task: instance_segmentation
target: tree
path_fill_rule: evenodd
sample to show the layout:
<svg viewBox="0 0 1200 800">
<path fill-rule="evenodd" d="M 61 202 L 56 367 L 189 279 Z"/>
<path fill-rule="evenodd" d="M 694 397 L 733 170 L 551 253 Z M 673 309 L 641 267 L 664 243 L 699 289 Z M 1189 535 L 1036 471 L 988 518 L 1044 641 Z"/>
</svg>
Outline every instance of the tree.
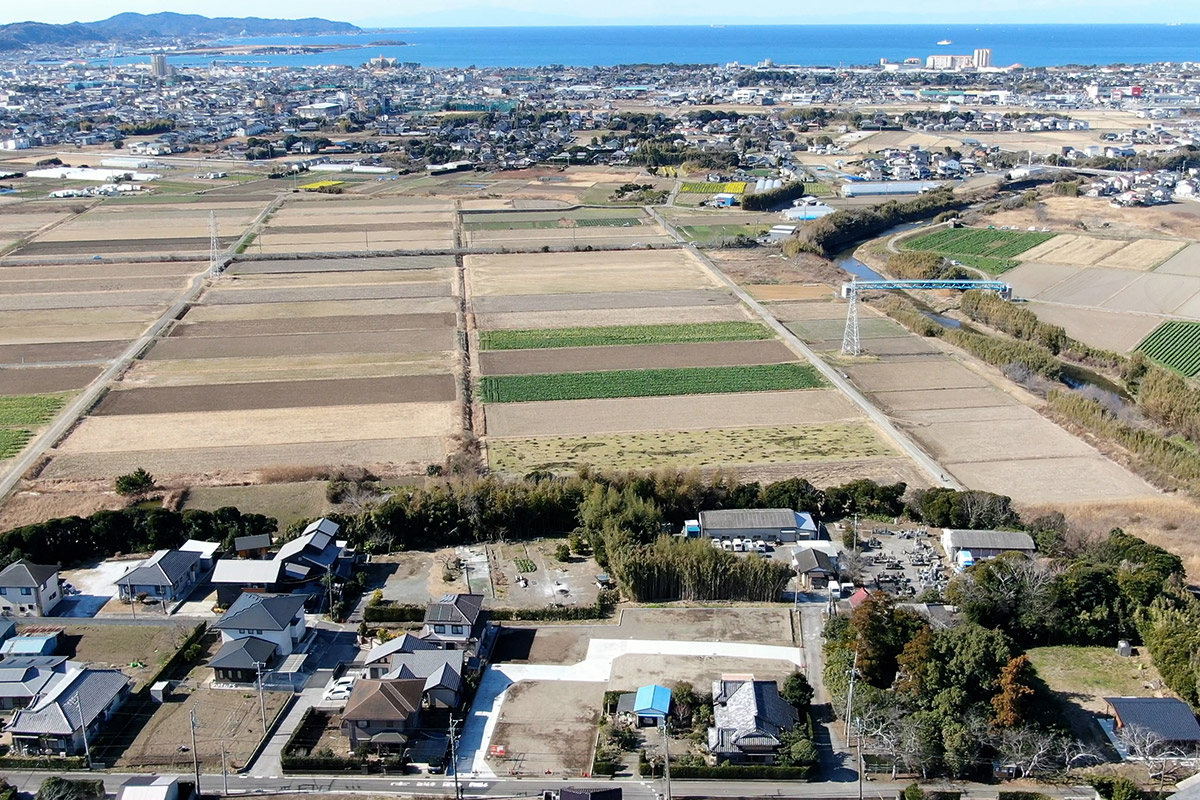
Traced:
<svg viewBox="0 0 1200 800">
<path fill-rule="evenodd" d="M 134 472 L 119 476 L 115 479 L 115 491 L 122 496 L 140 496 L 153 490 L 157 487 L 154 478 L 143 468 L 139 467 Z"/>
<path fill-rule="evenodd" d="M 558 544 L 555 549 L 555 556 L 558 561 L 565 562 L 569 561 L 571 557 L 571 549 L 569 544 L 564 542 Z"/>
<path fill-rule="evenodd" d="M 104 797 L 103 784 L 99 781 L 74 781 L 55 776 L 51 776 L 43 781 L 35 797 L 36 800 L 82 800 L 89 797 Z M 97 784 L 99 784 L 99 790 L 97 793 Z"/>
<path fill-rule="evenodd" d="M 994 714 L 992 721 L 997 727 L 1006 728 L 1016 727 L 1025 721 L 1028 702 L 1035 692 L 1030 686 L 1033 676 L 1033 669 L 1027 656 L 1023 653 L 1010 661 L 1001 671 L 998 682 L 999 690 L 991 702 Z"/>
<path fill-rule="evenodd" d="M 799 711 L 804 712 L 810 707 L 814 696 L 814 690 L 803 671 L 796 670 L 785 679 L 781 693 L 782 697 Z"/>
</svg>

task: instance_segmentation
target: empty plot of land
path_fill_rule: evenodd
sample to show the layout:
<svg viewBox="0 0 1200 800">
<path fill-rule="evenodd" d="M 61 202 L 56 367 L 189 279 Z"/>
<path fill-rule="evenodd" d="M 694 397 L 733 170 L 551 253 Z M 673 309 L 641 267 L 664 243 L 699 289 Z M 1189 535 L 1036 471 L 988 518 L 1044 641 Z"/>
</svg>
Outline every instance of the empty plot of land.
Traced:
<svg viewBox="0 0 1200 800">
<path fill-rule="evenodd" d="M 667 466 L 684 468 L 728 465 L 801 463 L 813 461 L 890 457 L 897 454 L 870 426 L 859 423 L 827 423 L 829 424 L 676 431 L 653 431 L 580 436 L 547 436 L 522 439 L 490 438 L 488 445 L 489 465 L 495 470 L 523 475 L 534 470 L 573 470 L 586 465 L 623 470 Z"/>
<path fill-rule="evenodd" d="M 1200 245 L 1192 244 L 1186 247 L 1180 252 L 1163 263 L 1155 271 L 1156 273 L 1193 276 L 1200 277 Z"/>
<path fill-rule="evenodd" d="M 675 291 L 654 291 L 600 292 L 580 294 L 541 294 L 507 295 L 471 298 L 471 306 L 476 312 L 490 314 L 520 312 L 622 309 L 639 308 L 676 308 L 706 305 L 731 305 L 737 302 L 728 292 L 716 290 L 679 290 Z"/>
<path fill-rule="evenodd" d="M 452 313 L 430 314 L 388 314 L 345 316 L 299 317 L 275 319 L 188 323 L 187 318 L 171 332 L 171 337 L 186 338 L 219 338 L 235 336 L 254 336 L 311 333 L 335 333 L 349 331 L 359 332 L 453 328 L 456 324 L 456 316 Z"/>
<path fill-rule="evenodd" d="M 1079 274 L 1079 268 L 1038 262 L 1027 262 L 1003 274 L 1004 280 L 1012 285 L 1017 295 L 1021 297 L 1035 297 L 1062 282 Z"/>
<path fill-rule="evenodd" d="M 453 430 L 459 408 L 453 403 L 441 403 L 405 403 L 333 406 L 317 408 L 258 409 L 212 412 L 191 412 L 90 417 L 84 420 L 59 448 L 64 453 L 89 453 L 152 449 L 183 450 L 197 448 L 292 444 L 298 442 L 326 442 L 418 437 Z"/>
<path fill-rule="evenodd" d="M 741 305 L 732 304 L 657 308 L 628 308 L 510 313 L 492 314 L 475 314 L 476 326 L 483 330 L 510 330 L 628 325 L 744 321 L 752 317 Z"/>
<path fill-rule="evenodd" d="M 211 306 L 205 305 L 192 307 L 184 320 L 189 323 L 206 322 L 224 322 L 234 320 L 254 320 L 392 314 L 454 313 L 457 305 L 452 297 L 434 298 L 353 300 L 334 303 L 322 302 L 286 302 Z"/>
<path fill-rule="evenodd" d="M 405 256 L 401 257 L 374 257 L 368 258 L 261 260 L 237 262 L 229 268 L 228 273 L 238 275 L 322 272 L 349 272 L 365 270 L 420 270 L 438 268 L 453 269 L 455 265 L 453 256 Z"/>
<path fill-rule="evenodd" d="M 37 343 L 14 345 L 0 345 L 0 364 L 12 365 L 103 360 L 114 358 L 126 347 L 127 341 L 95 341 L 93 342 L 71 342 Z"/>
<path fill-rule="evenodd" d="M 870 396 L 883 409 L 892 413 L 926 409 L 979 408 L 1001 405 L 1009 405 L 1016 402 L 1013 398 L 991 387 L 977 388 L 930 390 L 904 390 L 875 392 Z"/>
<path fill-rule="evenodd" d="M 487 432 L 493 436 L 575 435 L 594 433 L 671 430 L 712 426 L 730 428 L 769 425 L 781 426 L 857 419 L 857 410 L 839 391 L 828 389 L 784 392 L 763 392 L 647 398 L 627 398 L 569 401 L 548 401 L 491 405 L 486 408 Z"/>
<path fill-rule="evenodd" d="M 420 270 L 362 270 L 350 272 L 310 272 L 243 275 L 236 278 L 236 290 L 241 291 L 253 289 L 367 285 L 376 284 L 411 284 L 449 282 L 452 277 L 450 270 L 439 268 L 429 268 Z"/>
<path fill-rule="evenodd" d="M 95 308 L 64 310 L 34 310 L 12 311 L 0 316 L 0 330 L 12 328 L 28 328 L 44 326 L 87 325 L 115 324 L 144 321 L 154 318 L 156 309 L 149 307 L 97 307 Z"/>
<path fill-rule="evenodd" d="M 1098 306 L 1143 276 L 1133 271 L 1107 268 L 1091 268 L 1082 270 L 1046 291 L 1034 296 L 1047 301 L 1068 303 L 1077 305 Z"/>
<path fill-rule="evenodd" d="M 200 384 L 380 377 L 404 375 L 428 375 L 445 373 L 449 367 L 450 351 L 423 353 L 325 354 L 307 356 L 240 358 L 192 359 L 137 361 L 122 379 L 122 385 L 129 387 L 154 386 L 192 386 Z"/>
<path fill-rule="evenodd" d="M 219 338 L 170 338 L 161 341 L 147 354 L 147 359 L 206 358 L 278 356 L 300 356 L 319 353 L 342 353 L 401 352 L 420 353 L 449 350 L 455 346 L 456 334 L 454 329 L 444 329 L 334 333 L 292 334 L 269 336 L 242 336 Z"/>
<path fill-rule="evenodd" d="M 845 368 L 856 385 L 868 391 L 882 391 L 932 389 L 952 389 L 990 387 L 989 382 L 947 358 L 937 358 L 919 362 L 884 362 L 849 366 Z"/>
<path fill-rule="evenodd" d="M 998 461 L 949 464 L 948 468 L 951 473 L 968 485 L 1016 498 L 1027 503 L 1059 503 L 1070 500 L 1081 501 L 1103 501 L 1156 496 L 1159 492 L 1120 465 L 1096 455 L 1088 457 L 1013 459 Z"/>
<path fill-rule="evenodd" d="M 453 376 L 445 374 L 372 378 L 349 378 L 342 380 L 278 381 L 257 383 L 234 383 L 178 387 L 140 388 L 109 392 L 93 413 L 100 415 L 156 414 L 195 411 L 229 411 L 241 409 L 308 408 L 332 406 L 451 401 L 455 399 L 456 388 Z"/>
<path fill-rule="evenodd" d="M 115 263 L 61 264 L 30 266 L 0 266 L 0 286 L 9 281 L 27 280 L 38 281 L 76 281 L 98 279 L 134 278 L 143 279 L 188 276 L 202 272 L 209 266 L 205 263 L 193 262 L 154 262 L 138 263 Z M 73 285 L 67 285 L 66 289 L 72 289 Z"/>
<path fill-rule="evenodd" d="M 0 296 L 0 312 L 60 309 L 91 309 L 99 307 L 128 306 L 159 306 L 166 305 L 178 295 L 177 291 L 138 291 L 116 292 L 51 293 L 21 296 Z"/>
<path fill-rule="evenodd" d="M 830 298 L 834 291 L 831 287 L 824 285 L 755 284 L 743 286 L 748 292 L 758 300 L 765 301 L 792 300 L 824 300 Z"/>
<path fill-rule="evenodd" d="M 301 288 L 260 288 L 238 289 L 219 287 L 209 292 L 204 299 L 207 304 L 251 304 L 281 302 L 338 301 L 367 299 L 451 297 L 451 287 L 443 282 L 352 286 L 332 286 Z"/>
<path fill-rule="evenodd" d="M 1033 459 L 1038 458 L 1053 459 L 1067 457 L 1098 457 L 1093 449 L 1025 406 L 1014 405 L 978 409 L 952 409 L 904 412 L 903 417 L 909 424 L 928 429 L 931 434 L 923 438 L 933 449 L 932 455 L 942 463 L 987 462 L 1003 461 L 1009 458 Z"/>
<path fill-rule="evenodd" d="M 770 313 L 778 320 L 782 322 L 792 322 L 808 320 L 829 320 L 840 319 L 844 322 L 846 315 L 846 307 L 844 303 L 821 302 L 775 302 L 769 306 Z"/>
<path fill-rule="evenodd" d="M 712 342 L 637 346 L 561 348 L 541 350 L 486 351 L 479 353 L 480 371 L 486 375 L 509 375 L 576 370 L 596 371 L 634 369 L 649 367 L 668 368 L 780 363 L 795 361 L 796 357 L 783 343 L 776 340 L 742 342 Z"/>
<path fill-rule="evenodd" d="M 591 749 L 603 694 L 608 685 L 604 683 L 585 683 L 561 681 L 526 681 L 509 688 L 490 742 L 491 746 L 502 747 L 512 760 L 512 767 L 534 774 L 552 773 L 582 774 L 590 769 Z M 496 760 L 496 770 L 503 770 L 508 761 Z"/>
<path fill-rule="evenodd" d="M 4 368 L 0 370 L 0 396 L 12 396 L 59 392 L 83 387 L 90 383 L 100 373 L 101 367 L 78 366 L 72 367 Z"/>
<path fill-rule="evenodd" d="M 1164 314 L 1174 312 L 1200 292 L 1200 278 L 1150 273 L 1138 275 L 1136 280 L 1102 303 L 1102 307 L 1123 311 Z"/>
<path fill-rule="evenodd" d="M 831 320 L 810 320 L 791 322 L 787 327 L 794 333 L 806 340 L 815 341 L 841 339 L 844 334 L 845 320 L 833 319 Z M 906 333 L 905 329 L 896 322 L 887 317 L 863 316 L 859 321 L 860 336 L 865 339 L 886 338 L 893 338 Z"/>
<path fill-rule="evenodd" d="M 1141 270 L 1151 270 L 1163 263 L 1181 250 L 1186 245 L 1179 241 L 1156 239 L 1140 239 L 1134 241 L 1117 251 L 1097 262 L 1098 266 Z"/>
<path fill-rule="evenodd" d="M 133 290 L 144 290 L 182 288 L 189 280 L 184 276 L 150 277 L 138 277 L 99 277 L 82 279 L 40 280 L 21 281 L 17 280 L 0 280 L 0 295 L 15 295 L 28 296 L 37 294 L 60 293 L 67 291 L 92 292 L 119 292 Z"/>
<path fill-rule="evenodd" d="M 1160 317 L 1129 314 L 1098 309 L 1086 309 L 1031 301 L 1028 307 L 1043 321 L 1064 327 L 1068 335 L 1095 347 L 1118 352 L 1126 352 L 1132 349 L 1148 335 L 1161 321 Z"/>
<path fill-rule="evenodd" d="M 56 454 L 40 475 L 47 479 L 110 479 L 142 467 L 157 476 L 202 474 L 210 478 L 235 480 L 264 469 L 282 467 L 393 466 L 438 463 L 444 460 L 447 450 L 443 439 L 432 436 L 353 441 L 308 442 L 262 446 L 251 445 L 204 447 L 183 450 L 154 448 L 121 452 Z"/>
<path fill-rule="evenodd" d="M 1062 234 L 1025 251 L 1022 255 L 1023 259 L 1087 267 L 1092 266 L 1126 246 L 1128 242 L 1124 240 L 1108 239 L 1086 236 Z"/>
<path fill-rule="evenodd" d="M 31 327 L 0 327 L 0 345 L 10 345 L 46 343 L 131 340 L 137 337 L 146 328 L 146 322 L 135 323 L 92 325 L 66 325 Z"/>
<path fill-rule="evenodd" d="M 467 256 L 466 261 L 471 294 L 481 296 L 540 293 L 545 294 L 562 294 L 621 289 L 634 291 L 708 288 L 718 286 L 717 282 L 689 252 L 681 250 L 645 251 Z"/>
</svg>

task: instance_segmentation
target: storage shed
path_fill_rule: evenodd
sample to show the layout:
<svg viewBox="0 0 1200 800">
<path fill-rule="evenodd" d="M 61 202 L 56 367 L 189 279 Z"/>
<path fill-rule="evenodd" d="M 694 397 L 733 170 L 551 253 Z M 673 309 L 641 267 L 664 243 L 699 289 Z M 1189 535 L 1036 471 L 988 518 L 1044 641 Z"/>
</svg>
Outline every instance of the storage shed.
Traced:
<svg viewBox="0 0 1200 800">
<path fill-rule="evenodd" d="M 1018 552 L 1032 557 L 1036 550 L 1033 540 L 1028 534 L 1016 531 L 964 530 L 944 529 L 941 541 L 943 549 L 951 561 L 955 561 L 959 551 L 968 551 L 975 562 L 992 558 L 1007 552 Z"/>
<path fill-rule="evenodd" d="M 810 514 L 789 509 L 732 509 L 725 510 L 702 511 L 699 515 L 700 526 L 704 536 L 715 539 L 751 538 L 774 542 L 792 542 L 802 539 L 817 538 L 818 528 Z"/>
</svg>

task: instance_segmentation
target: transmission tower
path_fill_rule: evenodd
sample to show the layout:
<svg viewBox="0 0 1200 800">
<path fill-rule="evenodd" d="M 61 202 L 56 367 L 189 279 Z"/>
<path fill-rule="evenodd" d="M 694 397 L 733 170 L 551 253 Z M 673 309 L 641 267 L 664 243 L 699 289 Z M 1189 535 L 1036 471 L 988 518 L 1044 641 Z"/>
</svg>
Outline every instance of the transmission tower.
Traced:
<svg viewBox="0 0 1200 800">
<path fill-rule="evenodd" d="M 861 347 L 858 312 L 857 284 L 853 281 L 849 284 L 844 286 L 844 292 L 848 301 L 848 308 L 845 328 L 841 352 L 843 355 L 856 356 L 861 355 Z"/>
<path fill-rule="evenodd" d="M 210 269 L 213 275 L 220 273 L 220 255 L 221 251 L 216 217 L 214 211 L 210 211 L 209 221 L 210 243 Z"/>
</svg>

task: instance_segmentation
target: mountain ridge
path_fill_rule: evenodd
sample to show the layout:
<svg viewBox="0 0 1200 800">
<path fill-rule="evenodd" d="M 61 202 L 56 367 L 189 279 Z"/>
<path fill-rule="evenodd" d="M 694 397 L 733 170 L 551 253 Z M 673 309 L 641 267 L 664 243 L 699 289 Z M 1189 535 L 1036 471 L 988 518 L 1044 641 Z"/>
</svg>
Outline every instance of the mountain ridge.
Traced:
<svg viewBox="0 0 1200 800">
<path fill-rule="evenodd" d="M 26 49 L 38 45 L 76 45 L 110 42 L 128 43 L 157 39 L 196 36 L 238 36 L 305 35 L 361 33 L 362 29 L 352 24 L 319 18 L 287 19 L 216 17 L 170 12 L 147 14 L 124 12 L 101 21 L 54 24 L 29 21 L 0 25 L 0 50 Z"/>
</svg>

